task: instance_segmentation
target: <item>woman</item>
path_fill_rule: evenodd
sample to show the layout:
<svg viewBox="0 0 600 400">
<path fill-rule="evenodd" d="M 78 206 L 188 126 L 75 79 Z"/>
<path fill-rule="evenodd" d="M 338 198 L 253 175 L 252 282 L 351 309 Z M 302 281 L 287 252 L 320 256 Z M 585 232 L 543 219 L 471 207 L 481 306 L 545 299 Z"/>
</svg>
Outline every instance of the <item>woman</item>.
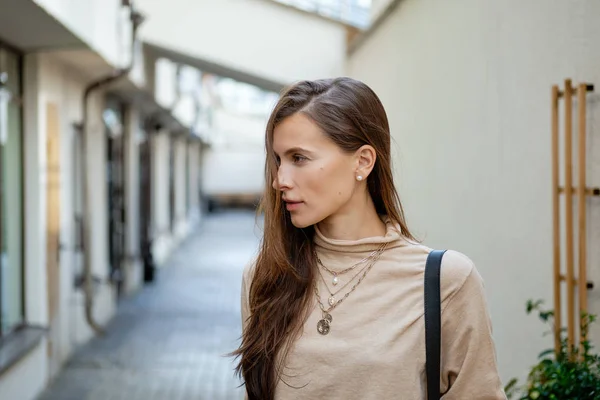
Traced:
<svg viewBox="0 0 600 400">
<path fill-rule="evenodd" d="M 340 399 L 425 399 L 425 351 L 423 277 L 426 258 L 431 249 L 417 243 L 408 229 L 392 177 L 389 124 L 383 106 L 374 92 L 363 83 L 348 78 L 298 82 L 283 93 L 268 122 L 266 133 L 266 179 L 273 187 L 267 187 L 261 208 L 264 212 L 264 236 L 257 259 L 245 269 L 242 284 L 243 333 L 241 346 L 234 354 L 241 357 L 237 370 L 244 380 L 248 399 Z M 444 400 L 505 399 L 497 371 L 495 350 L 482 280 L 473 263 L 463 254 L 447 250 L 442 263 L 442 378 L 440 384 Z"/>
</svg>

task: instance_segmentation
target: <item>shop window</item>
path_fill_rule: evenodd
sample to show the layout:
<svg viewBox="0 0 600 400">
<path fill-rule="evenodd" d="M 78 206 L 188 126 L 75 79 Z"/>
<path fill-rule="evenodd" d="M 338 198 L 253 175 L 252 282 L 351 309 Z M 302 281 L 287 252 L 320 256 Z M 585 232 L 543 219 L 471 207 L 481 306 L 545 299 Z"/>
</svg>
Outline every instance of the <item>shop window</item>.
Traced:
<svg viewBox="0 0 600 400">
<path fill-rule="evenodd" d="M 0 337 L 6 335 L 21 325 L 24 319 L 23 282 L 23 179 L 22 122 L 20 60 L 19 55 L 4 47 L 0 43 Z"/>
</svg>

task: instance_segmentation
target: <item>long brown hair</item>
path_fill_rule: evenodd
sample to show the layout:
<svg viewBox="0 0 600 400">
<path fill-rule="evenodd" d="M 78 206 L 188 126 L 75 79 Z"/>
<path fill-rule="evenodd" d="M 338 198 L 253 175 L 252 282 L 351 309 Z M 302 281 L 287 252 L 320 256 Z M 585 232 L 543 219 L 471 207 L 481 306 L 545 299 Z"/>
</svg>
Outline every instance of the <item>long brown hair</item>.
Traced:
<svg viewBox="0 0 600 400">
<path fill-rule="evenodd" d="M 378 213 L 387 216 L 400 226 L 401 232 L 405 237 L 413 239 L 406 224 L 400 200 L 393 181 L 391 161 L 391 140 L 388 121 L 383 105 L 375 93 L 365 83 L 349 78 L 341 78 L 299 82 L 284 90 L 269 119 L 266 130 L 266 159 L 265 171 L 266 187 L 260 209 L 264 214 L 264 235 L 259 253 L 255 263 L 249 293 L 250 316 L 242 336 L 241 346 L 232 355 L 241 356 L 236 372 L 243 377 L 249 399 L 273 400 L 276 386 L 282 375 L 283 365 L 292 343 L 297 337 L 306 318 L 314 281 L 315 262 L 313 254 L 314 226 L 299 229 L 292 225 L 290 217 L 283 204 L 280 191 L 273 189 L 270 184 L 277 176 L 277 163 L 273 149 L 273 133 L 276 126 L 289 116 L 301 112 L 317 124 L 326 135 L 345 151 L 354 152 L 364 145 L 372 145 L 376 152 L 376 163 L 367 181 L 368 190 Z"/>
</svg>

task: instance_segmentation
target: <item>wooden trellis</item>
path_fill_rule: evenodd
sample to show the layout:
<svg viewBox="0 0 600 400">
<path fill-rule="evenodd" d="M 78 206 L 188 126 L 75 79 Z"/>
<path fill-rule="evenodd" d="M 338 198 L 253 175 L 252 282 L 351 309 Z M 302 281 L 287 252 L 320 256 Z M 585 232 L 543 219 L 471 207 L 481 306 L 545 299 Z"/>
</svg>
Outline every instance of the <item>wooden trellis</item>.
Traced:
<svg viewBox="0 0 600 400">
<path fill-rule="evenodd" d="M 586 206 L 586 196 L 600 196 L 600 188 L 588 188 L 586 184 L 586 108 L 587 94 L 595 89 L 593 85 L 582 82 L 574 87 L 570 78 L 564 81 L 564 90 L 560 90 L 557 84 L 552 87 L 552 172 L 553 192 L 554 288 L 555 346 L 557 352 L 560 347 L 560 331 L 563 327 L 562 314 L 562 282 L 566 283 L 567 338 L 570 349 L 576 342 L 576 328 L 579 324 L 581 314 L 588 311 L 587 298 L 587 290 L 593 286 L 587 279 Z M 562 98 L 564 103 L 564 187 L 559 185 L 560 156 L 559 141 L 559 102 Z M 577 128 L 578 137 L 577 144 L 577 181 L 574 187 L 573 176 L 573 96 L 577 96 L 578 123 Z M 565 274 L 562 273 L 561 257 L 560 194 L 564 194 L 565 234 Z M 577 201 L 577 250 L 578 254 L 577 277 L 575 265 L 575 242 L 573 202 L 575 197 Z M 583 333 L 579 332 L 579 338 L 583 340 Z M 574 304 L 578 295 L 578 307 Z"/>
</svg>

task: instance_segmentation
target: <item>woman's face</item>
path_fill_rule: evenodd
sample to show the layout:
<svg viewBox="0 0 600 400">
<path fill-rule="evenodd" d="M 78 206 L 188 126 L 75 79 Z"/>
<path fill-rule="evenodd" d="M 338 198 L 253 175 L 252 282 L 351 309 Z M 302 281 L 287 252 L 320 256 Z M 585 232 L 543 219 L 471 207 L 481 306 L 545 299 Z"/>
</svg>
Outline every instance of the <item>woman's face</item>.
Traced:
<svg viewBox="0 0 600 400">
<path fill-rule="evenodd" d="M 275 127 L 273 134 L 273 149 L 279 164 L 276 178 L 273 182 L 273 188 L 282 192 L 282 197 L 295 227 L 302 228 L 318 223 L 336 214 L 346 212 L 356 191 L 358 160 L 354 154 L 345 153 L 330 139 L 322 131 L 311 119 L 299 112 L 285 119 Z"/>
</svg>

